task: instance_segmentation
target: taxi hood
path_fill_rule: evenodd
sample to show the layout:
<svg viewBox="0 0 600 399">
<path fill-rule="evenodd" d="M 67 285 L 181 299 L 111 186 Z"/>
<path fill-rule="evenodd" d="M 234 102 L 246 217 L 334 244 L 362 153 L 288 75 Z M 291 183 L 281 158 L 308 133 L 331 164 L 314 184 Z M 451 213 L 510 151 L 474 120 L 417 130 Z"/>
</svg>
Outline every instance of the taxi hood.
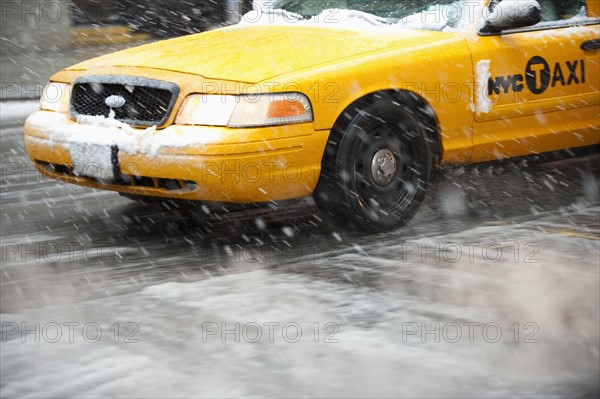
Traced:
<svg viewBox="0 0 600 399">
<path fill-rule="evenodd" d="M 427 45 L 446 39 L 453 34 L 440 32 L 385 28 L 359 31 L 317 27 L 287 26 L 235 26 L 158 42 L 106 55 L 74 65 L 66 70 L 88 70 L 100 67 L 136 67 L 166 70 L 198 75 L 204 78 L 252 83 L 258 83 L 277 76 L 307 68 L 340 60 L 355 57 L 359 54 Z"/>
</svg>

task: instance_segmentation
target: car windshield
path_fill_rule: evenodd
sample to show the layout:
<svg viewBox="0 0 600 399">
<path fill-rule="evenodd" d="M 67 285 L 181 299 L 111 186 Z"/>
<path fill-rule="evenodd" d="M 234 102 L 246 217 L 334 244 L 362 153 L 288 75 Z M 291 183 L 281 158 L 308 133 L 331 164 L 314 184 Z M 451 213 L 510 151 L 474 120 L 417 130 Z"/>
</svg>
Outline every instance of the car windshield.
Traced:
<svg viewBox="0 0 600 399">
<path fill-rule="evenodd" d="M 417 29 L 437 30 L 454 29 L 460 28 L 477 7 L 483 7 L 483 1 L 474 0 L 277 0 L 273 1 L 254 1 L 254 13 L 259 15 L 257 22 L 280 23 L 312 23 L 327 24 L 332 27 L 337 24 L 346 26 L 361 25 L 391 25 Z"/>
<path fill-rule="evenodd" d="M 392 22 L 427 10 L 432 7 L 447 6 L 457 1 L 455 0 L 373 0 L 369 1 L 363 0 L 281 0 L 266 3 L 265 5 L 273 9 L 281 9 L 299 15 L 307 19 L 319 15 L 325 10 L 331 9 L 348 10 L 363 12 L 382 18 L 390 20 Z"/>
</svg>

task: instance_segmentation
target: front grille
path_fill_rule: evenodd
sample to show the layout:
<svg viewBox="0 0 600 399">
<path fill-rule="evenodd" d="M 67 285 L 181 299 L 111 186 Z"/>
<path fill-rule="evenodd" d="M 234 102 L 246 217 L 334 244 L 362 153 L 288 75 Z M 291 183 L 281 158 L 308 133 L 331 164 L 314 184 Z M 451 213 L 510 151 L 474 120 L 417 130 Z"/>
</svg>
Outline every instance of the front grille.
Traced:
<svg viewBox="0 0 600 399">
<path fill-rule="evenodd" d="M 123 104 L 112 105 L 115 115 L 115 119 L 136 126 L 142 126 L 163 125 L 169 117 L 179 93 L 179 87 L 172 83 L 150 79 L 126 76 L 101 75 L 103 76 L 87 76 L 77 79 L 73 88 L 71 100 L 71 113 L 75 118 L 79 115 L 102 116 L 108 117 L 112 108 L 107 105 L 107 100 L 112 96 L 124 100 Z"/>
</svg>

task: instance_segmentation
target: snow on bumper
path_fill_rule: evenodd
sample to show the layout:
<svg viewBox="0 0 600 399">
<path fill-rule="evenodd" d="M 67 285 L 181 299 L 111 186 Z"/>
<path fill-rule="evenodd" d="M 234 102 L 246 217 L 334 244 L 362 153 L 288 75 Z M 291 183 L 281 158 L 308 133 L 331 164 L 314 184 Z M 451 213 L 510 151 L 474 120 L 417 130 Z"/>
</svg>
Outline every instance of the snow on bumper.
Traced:
<svg viewBox="0 0 600 399">
<path fill-rule="evenodd" d="M 314 131 L 312 124 L 301 124 L 286 126 L 245 129 L 197 126 L 170 126 L 164 129 L 136 129 L 113 119 L 98 117 L 86 117 L 75 122 L 66 115 L 47 111 L 38 111 L 29 117 L 25 125 L 25 142 L 28 153 L 41 173 L 57 179 L 86 186 L 136 194 L 211 201 L 254 202 L 298 198 L 311 194 L 318 180 L 321 161 L 329 131 Z"/>
</svg>

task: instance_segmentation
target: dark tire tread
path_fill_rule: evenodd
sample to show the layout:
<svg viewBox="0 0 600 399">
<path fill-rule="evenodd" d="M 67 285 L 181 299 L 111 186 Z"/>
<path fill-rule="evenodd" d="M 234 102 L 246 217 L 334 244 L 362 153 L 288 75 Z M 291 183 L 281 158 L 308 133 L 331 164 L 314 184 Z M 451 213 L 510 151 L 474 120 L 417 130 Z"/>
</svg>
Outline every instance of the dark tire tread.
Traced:
<svg viewBox="0 0 600 399">
<path fill-rule="evenodd" d="M 340 227 L 371 233 L 394 230 L 406 224 L 416 213 L 424 198 L 432 166 L 436 165 L 440 157 L 440 152 L 437 142 L 437 129 L 431 108 L 415 95 L 407 92 L 377 92 L 354 103 L 346 109 L 336 122 L 331 132 L 323 158 L 320 178 L 313 196 L 322 213 Z M 388 121 L 406 120 L 415 126 L 415 133 L 398 132 L 399 139 L 403 144 L 399 147 L 407 146 L 411 148 L 414 158 L 419 158 L 416 163 L 420 169 L 413 177 L 417 183 L 416 191 L 412 193 L 407 189 L 408 194 L 413 196 L 401 213 L 395 211 L 391 216 L 384 211 L 378 211 L 382 216 L 378 216 L 373 210 L 369 210 L 363 197 L 352 189 L 366 179 L 357 178 L 356 173 L 349 168 L 350 163 L 356 168 L 357 162 L 352 154 L 358 139 L 364 144 L 364 139 L 359 136 L 363 127 L 368 127 L 380 121 L 387 130 L 397 131 L 395 125 Z M 421 148 L 421 152 L 414 153 L 414 148 Z M 404 194 L 399 194 L 398 199 L 402 199 Z M 370 133 L 363 128 L 362 133 Z"/>
</svg>

